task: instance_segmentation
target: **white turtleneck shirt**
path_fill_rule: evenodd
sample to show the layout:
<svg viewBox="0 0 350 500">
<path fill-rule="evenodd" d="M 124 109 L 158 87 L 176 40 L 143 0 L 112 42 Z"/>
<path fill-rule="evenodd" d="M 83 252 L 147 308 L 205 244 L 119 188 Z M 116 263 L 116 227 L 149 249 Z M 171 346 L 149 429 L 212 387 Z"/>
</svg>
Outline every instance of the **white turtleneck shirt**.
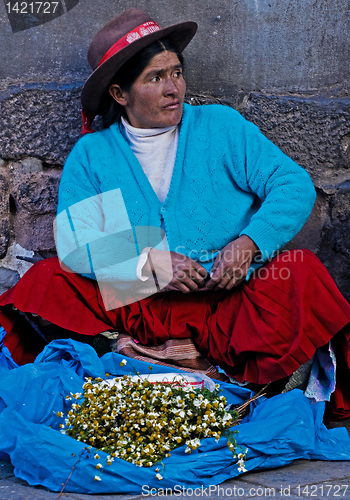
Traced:
<svg viewBox="0 0 350 500">
<path fill-rule="evenodd" d="M 169 189 L 174 166 L 178 141 L 178 126 L 162 128 L 143 129 L 133 127 L 122 117 L 122 124 L 124 127 L 125 135 L 129 143 L 131 148 L 138 160 L 159 200 L 163 203 L 167 196 Z"/>
</svg>

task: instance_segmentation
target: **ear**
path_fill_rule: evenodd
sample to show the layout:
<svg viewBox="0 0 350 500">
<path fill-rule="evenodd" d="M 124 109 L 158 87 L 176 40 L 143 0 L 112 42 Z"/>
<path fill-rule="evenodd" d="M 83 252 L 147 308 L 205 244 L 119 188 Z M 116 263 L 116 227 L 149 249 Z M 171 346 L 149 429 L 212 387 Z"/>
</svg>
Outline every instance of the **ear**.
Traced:
<svg viewBox="0 0 350 500">
<path fill-rule="evenodd" d="M 110 94 L 117 103 L 125 107 L 128 103 L 126 95 L 118 84 L 114 84 L 109 87 L 109 92 Z"/>
</svg>

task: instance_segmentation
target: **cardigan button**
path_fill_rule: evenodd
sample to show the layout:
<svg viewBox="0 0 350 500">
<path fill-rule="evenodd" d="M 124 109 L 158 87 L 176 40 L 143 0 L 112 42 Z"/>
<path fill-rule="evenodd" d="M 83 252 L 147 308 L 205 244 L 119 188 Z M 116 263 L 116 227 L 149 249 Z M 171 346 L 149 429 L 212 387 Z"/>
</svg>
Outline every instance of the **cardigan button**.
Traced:
<svg viewBox="0 0 350 500">
<path fill-rule="evenodd" d="M 165 211 L 167 210 L 163 207 L 161 207 L 160 211 L 163 213 L 167 212 Z"/>
</svg>

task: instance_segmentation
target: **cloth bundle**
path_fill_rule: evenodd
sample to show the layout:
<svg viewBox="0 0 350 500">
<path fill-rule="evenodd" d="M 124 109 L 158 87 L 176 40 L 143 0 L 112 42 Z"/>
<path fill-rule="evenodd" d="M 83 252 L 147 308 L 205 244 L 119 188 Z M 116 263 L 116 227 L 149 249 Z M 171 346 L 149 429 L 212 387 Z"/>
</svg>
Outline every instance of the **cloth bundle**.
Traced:
<svg viewBox="0 0 350 500">
<path fill-rule="evenodd" d="M 155 467 L 141 468 L 118 458 L 102 472 L 102 481 L 95 481 L 96 463 L 92 452 L 89 458 L 83 457 L 85 444 L 59 432 L 59 425 L 62 420 L 57 417 L 57 412 L 67 412 L 70 405 L 65 396 L 80 391 L 85 377 L 104 377 L 106 373 L 117 376 L 131 373 L 130 365 L 120 366 L 123 356 L 110 352 L 99 359 L 91 346 L 71 340 L 60 340 L 50 343 L 33 363 L 18 367 L 9 361 L 6 351 L 0 351 L 0 456 L 10 458 L 15 468 L 15 475 L 27 481 L 32 485 L 42 485 L 54 491 L 60 491 L 75 464 L 74 470 L 66 486 L 65 491 L 96 494 L 107 493 L 139 494 L 151 488 L 194 488 L 218 484 L 239 474 L 237 464 L 226 444 L 227 439 L 223 437 L 217 442 L 211 438 L 205 439 L 197 450 L 189 455 L 184 452 L 184 446 L 174 450 L 170 456 L 163 461 L 165 467 L 161 483 L 155 476 Z M 322 422 L 324 403 L 311 404 L 301 391 L 295 390 L 261 402 L 244 420 L 239 427 L 238 443 L 248 448 L 246 467 L 248 471 L 282 466 L 300 458 L 326 460 L 350 460 L 350 439 L 345 428 L 327 430 Z M 249 390 L 219 381 L 228 403 L 240 404 L 252 395 Z M 148 363 L 134 359 L 130 362 L 139 373 L 149 373 Z M 169 371 L 168 367 L 154 364 L 152 373 L 164 373 Z M 106 458 L 104 453 L 99 452 L 101 463 Z"/>
<path fill-rule="evenodd" d="M 203 357 L 191 339 L 170 339 L 163 344 L 156 346 L 145 346 L 138 342 L 129 335 L 121 333 L 111 345 L 113 351 L 125 356 L 143 361 L 173 368 L 181 368 L 182 371 L 200 373 L 217 380 L 228 381 L 228 377 L 224 374 L 219 372 L 217 368 L 209 362 L 207 358 Z"/>
</svg>

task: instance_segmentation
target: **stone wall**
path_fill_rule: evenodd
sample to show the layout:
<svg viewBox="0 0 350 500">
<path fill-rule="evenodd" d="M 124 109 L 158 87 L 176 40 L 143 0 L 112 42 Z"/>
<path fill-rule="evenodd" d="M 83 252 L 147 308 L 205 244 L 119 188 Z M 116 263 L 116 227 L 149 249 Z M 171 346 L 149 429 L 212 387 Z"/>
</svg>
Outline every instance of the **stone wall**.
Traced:
<svg viewBox="0 0 350 500">
<path fill-rule="evenodd" d="M 180 0 L 170 6 L 164 1 L 135 0 L 132 5 L 147 11 L 163 26 L 192 18 L 199 23 L 198 34 L 185 52 L 189 102 L 196 105 L 217 102 L 236 108 L 249 120 L 259 126 L 263 133 L 309 172 L 317 189 L 317 202 L 309 221 L 288 246 L 313 249 L 327 267 L 345 296 L 350 300 L 350 138 L 349 57 L 350 53 L 349 4 L 344 0 L 329 2 L 314 0 L 225 0 L 210 3 L 194 0 L 190 3 Z M 57 19 L 19 32 L 13 32 L 5 10 L 0 11 L 0 19 L 4 27 L 0 34 L 0 45 L 6 48 L 9 57 L 0 61 L 0 292 L 12 286 L 31 264 L 22 258 L 35 260 L 39 255 L 46 257 L 55 254 L 52 226 L 57 200 L 57 189 L 64 159 L 80 136 L 80 92 L 83 82 L 89 73 L 85 56 L 88 44 L 94 33 L 115 14 L 130 6 L 129 1 L 96 0 L 92 3 L 74 0 L 74 5 Z"/>
</svg>

